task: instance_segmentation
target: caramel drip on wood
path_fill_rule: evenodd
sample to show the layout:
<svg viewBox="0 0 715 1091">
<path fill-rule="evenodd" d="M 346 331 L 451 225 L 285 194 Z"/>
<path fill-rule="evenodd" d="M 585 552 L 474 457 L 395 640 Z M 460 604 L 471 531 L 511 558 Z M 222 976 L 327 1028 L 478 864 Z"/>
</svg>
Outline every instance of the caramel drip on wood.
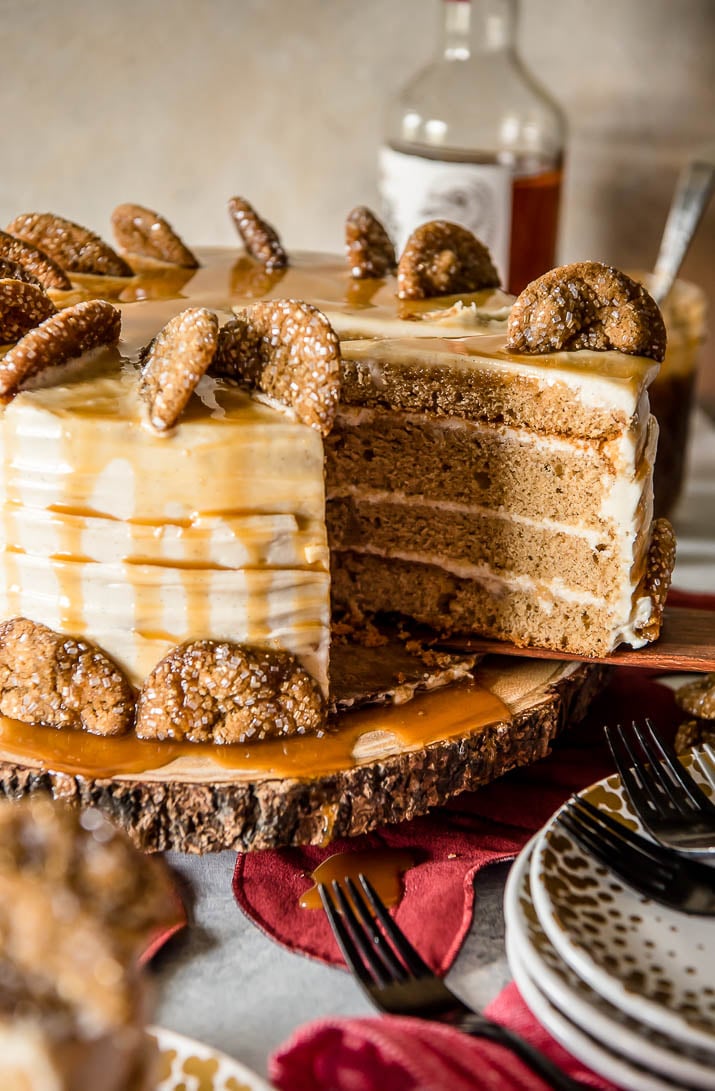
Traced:
<svg viewBox="0 0 715 1091">
<path fill-rule="evenodd" d="M 441 740 L 469 734 L 496 722 L 509 722 L 511 714 L 502 700 L 474 681 L 468 681 L 417 696 L 405 705 L 376 706 L 341 714 L 323 736 L 299 736 L 250 744 L 222 745 L 142 741 L 133 735 L 111 738 L 91 735 L 80 731 L 59 730 L 0 717 L 0 759 L 37 762 L 47 769 L 90 777 L 106 777 L 155 772 L 180 759 L 204 771 L 218 765 L 225 773 L 212 773 L 213 782 L 261 778 L 269 776 L 311 779 L 395 754 L 417 750 Z M 181 780 L 191 779 L 190 768 L 176 770 Z"/>
<path fill-rule="evenodd" d="M 362 894 L 358 876 L 364 873 L 385 905 L 389 907 L 399 904 L 402 893 L 401 876 L 417 862 L 416 854 L 408 850 L 385 848 L 352 853 L 348 852 L 334 854 L 320 864 L 310 876 L 315 884 L 300 897 L 299 906 L 305 909 L 323 909 L 317 887 L 320 883 L 330 888 L 333 881 L 338 881 L 346 892 L 344 880 L 351 877 Z"/>
</svg>

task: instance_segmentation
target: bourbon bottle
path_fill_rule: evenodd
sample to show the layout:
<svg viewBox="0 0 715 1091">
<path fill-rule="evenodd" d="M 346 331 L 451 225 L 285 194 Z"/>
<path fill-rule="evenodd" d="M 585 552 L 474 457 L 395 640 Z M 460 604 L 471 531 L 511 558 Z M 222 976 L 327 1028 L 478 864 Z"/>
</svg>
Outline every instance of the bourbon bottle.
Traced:
<svg viewBox="0 0 715 1091">
<path fill-rule="evenodd" d="M 438 56 L 411 79 L 388 109 L 386 142 L 380 150 L 379 181 L 383 216 L 399 251 L 414 228 L 427 220 L 440 218 L 455 221 L 471 229 L 489 248 L 506 286 L 515 293 L 555 264 L 555 257 L 566 128 L 564 116 L 525 67 L 515 48 L 519 0 L 441 0 L 442 31 Z"/>
</svg>

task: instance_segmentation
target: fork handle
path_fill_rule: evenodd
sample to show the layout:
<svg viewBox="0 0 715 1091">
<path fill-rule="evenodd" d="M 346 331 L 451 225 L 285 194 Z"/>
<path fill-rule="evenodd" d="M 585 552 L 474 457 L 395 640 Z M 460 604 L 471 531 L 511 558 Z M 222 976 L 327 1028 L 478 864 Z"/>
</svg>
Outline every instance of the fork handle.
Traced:
<svg viewBox="0 0 715 1091">
<path fill-rule="evenodd" d="M 457 1025 L 459 1029 L 471 1036 L 491 1041 L 508 1049 L 555 1091 L 572 1091 L 587 1088 L 585 1084 L 571 1078 L 544 1054 L 530 1043 L 505 1027 L 488 1019 L 482 1015 L 474 1015 L 470 1013 L 461 1016 Z"/>
</svg>

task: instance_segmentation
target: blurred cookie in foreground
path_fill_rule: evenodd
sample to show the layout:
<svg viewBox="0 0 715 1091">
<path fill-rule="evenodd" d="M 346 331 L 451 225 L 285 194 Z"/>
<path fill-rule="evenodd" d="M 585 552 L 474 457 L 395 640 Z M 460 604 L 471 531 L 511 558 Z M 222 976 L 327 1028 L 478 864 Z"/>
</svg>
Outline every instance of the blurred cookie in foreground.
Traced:
<svg viewBox="0 0 715 1091">
<path fill-rule="evenodd" d="M 140 957 L 157 929 L 176 918 L 176 902 L 168 876 L 159 860 L 143 856 L 95 810 L 79 813 L 44 798 L 0 804 L 0 1087 L 6 1091 L 148 1091 L 154 1086 L 155 1045 L 143 1030 L 151 1008 L 150 988 L 140 966 Z"/>
</svg>

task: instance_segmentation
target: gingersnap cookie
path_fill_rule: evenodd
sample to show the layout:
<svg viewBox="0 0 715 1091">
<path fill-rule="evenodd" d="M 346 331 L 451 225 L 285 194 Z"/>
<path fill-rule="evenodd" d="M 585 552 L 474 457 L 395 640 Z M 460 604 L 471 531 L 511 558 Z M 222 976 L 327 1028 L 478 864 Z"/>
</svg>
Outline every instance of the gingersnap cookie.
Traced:
<svg viewBox="0 0 715 1091">
<path fill-rule="evenodd" d="M 675 535 L 671 524 L 667 519 L 661 518 L 654 521 L 651 532 L 651 539 L 648 551 L 643 591 L 652 598 L 653 606 L 650 618 L 644 625 L 638 628 L 638 635 L 650 641 L 656 640 L 660 632 L 665 604 L 675 563 L 676 549 Z"/>
<path fill-rule="evenodd" d="M 274 228 L 259 216 L 250 203 L 240 196 L 234 196 L 229 201 L 229 213 L 248 253 L 257 261 L 261 263 L 268 272 L 284 268 L 288 265 L 288 257 Z"/>
<path fill-rule="evenodd" d="M 677 705 L 691 715 L 702 719 L 715 721 L 715 672 L 703 676 L 695 681 L 682 686 L 676 691 L 675 698 Z M 715 732 L 715 723 L 712 728 Z"/>
<path fill-rule="evenodd" d="M 598 262 L 578 262 L 551 270 L 527 286 L 516 300 L 509 317 L 507 331 L 507 350 L 523 354 L 537 354 L 584 349 L 595 351 L 616 350 L 627 354 L 645 356 L 662 363 L 666 346 L 666 330 L 658 306 L 643 286 L 615 268 Z"/>
<path fill-rule="evenodd" d="M 0 279 L 17 280 L 42 288 L 43 286 L 38 278 L 26 269 L 18 262 L 0 257 Z"/>
<path fill-rule="evenodd" d="M 197 640 L 180 645 L 162 660 L 145 681 L 137 703 L 136 733 L 141 739 L 168 739 L 229 744 L 317 732 L 324 726 L 325 716 L 323 696 L 315 679 L 287 652 L 212 640 Z"/>
<path fill-rule="evenodd" d="M 345 243 L 347 259 L 352 278 L 382 278 L 395 271 L 397 263 L 393 244 L 383 225 L 367 206 L 357 206 L 348 214 L 345 226 Z"/>
<path fill-rule="evenodd" d="M 70 290 L 72 285 L 70 280 L 60 265 L 41 250 L 34 246 L 4 231 L 0 231 L 0 257 L 6 261 L 20 265 L 27 274 L 35 278 L 46 289 Z"/>
<path fill-rule="evenodd" d="M 90 350 L 103 345 L 114 345 L 120 337 L 121 317 L 119 310 L 104 300 L 89 300 L 64 309 L 53 315 L 31 330 L 0 360 L 0 396 L 12 395 L 23 382 L 47 368 L 60 366 Z"/>
<path fill-rule="evenodd" d="M 434 220 L 421 225 L 410 236 L 398 263 L 398 298 L 415 300 L 463 292 L 470 293 L 489 287 L 499 287 L 500 279 L 487 248 L 465 227 L 443 220 Z"/>
<path fill-rule="evenodd" d="M 200 263 L 167 221 L 158 213 L 137 204 L 125 203 L 115 207 L 111 217 L 112 226 L 118 246 L 128 254 L 151 258 L 157 261 L 190 269 L 197 268 Z"/>
<path fill-rule="evenodd" d="M 23 279 L 14 279 L 2 278 L 0 282 L 0 343 L 7 344 L 16 341 L 56 312 L 56 307 L 39 284 L 29 282 Z"/>
<path fill-rule="evenodd" d="M 111 247 L 92 231 L 78 224 L 51 213 L 25 213 L 13 219 L 7 228 L 7 232 L 40 249 L 56 262 L 65 272 L 123 277 L 133 277 L 133 270 Z"/>
<path fill-rule="evenodd" d="M 214 374 L 226 376 L 259 390 L 294 410 L 299 420 L 327 435 L 331 429 L 340 394 L 340 354 L 339 339 L 325 316 L 309 303 L 292 300 L 273 300 L 253 304 L 237 313 L 237 317 L 220 329 L 217 351 L 210 371 Z"/>
<path fill-rule="evenodd" d="M 143 368 L 139 393 L 147 404 L 150 423 L 157 431 L 165 432 L 177 423 L 198 383 L 207 370 L 215 354 L 218 335 L 218 321 L 214 313 L 204 308 L 189 308 L 169 321 L 142 353 Z"/>
<path fill-rule="evenodd" d="M 134 694 L 130 684 L 120 669 L 98 648 L 86 641 L 78 641 L 23 617 L 17 617 L 0 624 L 0 713 L 26 723 L 36 723 L 59 728 L 81 729 L 97 735 L 122 735 L 130 729 L 134 712 Z"/>
</svg>

